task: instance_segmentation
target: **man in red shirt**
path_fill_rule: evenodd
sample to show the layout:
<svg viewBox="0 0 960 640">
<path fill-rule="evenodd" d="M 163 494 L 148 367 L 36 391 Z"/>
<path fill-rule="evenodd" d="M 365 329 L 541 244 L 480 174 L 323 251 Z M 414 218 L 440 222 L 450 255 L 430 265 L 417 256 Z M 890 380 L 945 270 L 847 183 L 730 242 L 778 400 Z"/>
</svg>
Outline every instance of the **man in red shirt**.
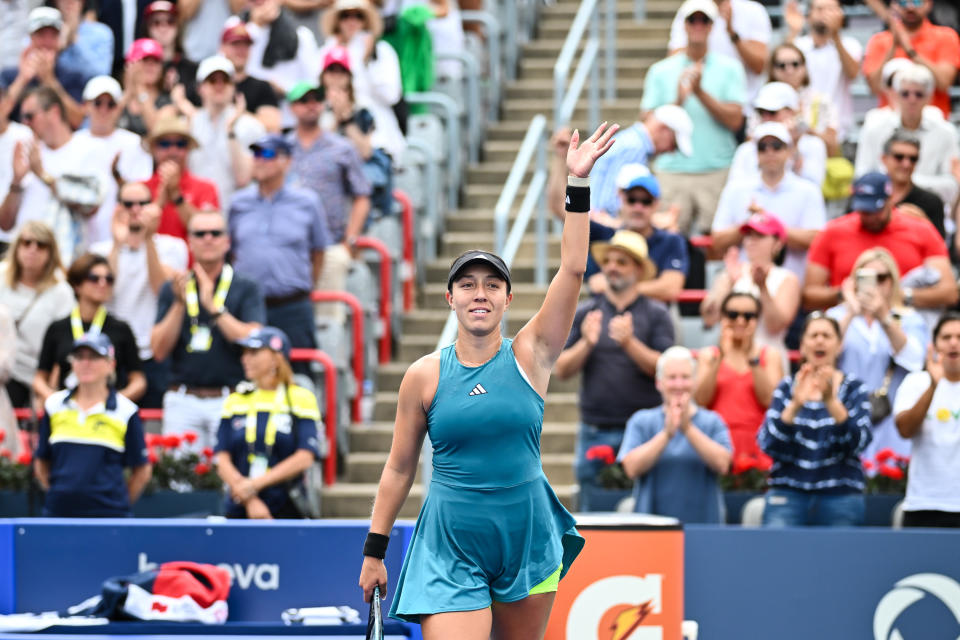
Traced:
<svg viewBox="0 0 960 640">
<path fill-rule="evenodd" d="M 857 179 L 853 186 L 852 212 L 828 223 L 813 241 L 809 251 L 803 291 L 804 306 L 808 309 L 825 309 L 842 301 L 841 284 L 850 275 L 857 257 L 867 249 L 882 247 L 890 251 L 897 263 L 901 276 L 922 265 L 939 274 L 939 282 L 929 287 L 903 290 L 904 305 L 919 308 L 938 308 L 954 304 L 958 298 L 957 286 L 952 273 L 945 243 L 931 223 L 894 208 L 892 198 L 893 190 L 890 177 L 878 172 L 871 172 Z"/>
<path fill-rule="evenodd" d="M 907 58 L 930 69 L 937 81 L 932 104 L 941 109 L 945 118 L 949 118 L 951 110 L 950 100 L 947 91 L 953 83 L 960 64 L 960 36 L 951 28 L 932 24 L 927 18 L 933 6 L 933 0 L 891 0 L 889 11 L 882 12 L 880 16 L 888 22 L 889 29 L 872 35 L 867 43 L 862 68 L 872 92 L 879 96 L 879 106 L 886 106 L 887 102 L 881 75 L 883 65 L 892 58 Z M 877 5 L 879 0 L 874 0 L 868 4 Z M 876 11 L 881 12 L 883 6 L 878 6 Z"/>
<path fill-rule="evenodd" d="M 144 143 L 153 156 L 154 164 L 154 173 L 146 182 L 153 200 L 163 209 L 157 233 L 187 239 L 187 224 L 191 216 L 198 210 L 219 210 L 219 199 L 215 185 L 211 182 L 194 176 L 187 170 L 187 159 L 189 151 L 197 147 L 197 143 L 190 133 L 189 126 L 185 120 L 175 116 L 164 116 L 159 118 Z"/>
</svg>

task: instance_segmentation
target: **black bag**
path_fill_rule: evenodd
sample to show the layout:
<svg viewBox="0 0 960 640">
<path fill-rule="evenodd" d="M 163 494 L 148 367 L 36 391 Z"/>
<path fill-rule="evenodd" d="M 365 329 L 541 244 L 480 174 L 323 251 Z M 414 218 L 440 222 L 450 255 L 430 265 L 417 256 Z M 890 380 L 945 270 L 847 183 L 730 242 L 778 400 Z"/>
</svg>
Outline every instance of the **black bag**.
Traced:
<svg viewBox="0 0 960 640">
<path fill-rule="evenodd" d="M 379 586 L 376 586 L 371 597 L 370 604 L 370 609 L 365 640 L 384 640 L 383 624 Z"/>
<path fill-rule="evenodd" d="M 872 424 L 875 426 L 881 422 L 892 413 L 892 407 L 889 395 L 889 389 L 895 365 L 891 357 L 884 379 L 880 388 L 872 392 L 867 396 L 870 404 L 870 415 Z"/>
</svg>

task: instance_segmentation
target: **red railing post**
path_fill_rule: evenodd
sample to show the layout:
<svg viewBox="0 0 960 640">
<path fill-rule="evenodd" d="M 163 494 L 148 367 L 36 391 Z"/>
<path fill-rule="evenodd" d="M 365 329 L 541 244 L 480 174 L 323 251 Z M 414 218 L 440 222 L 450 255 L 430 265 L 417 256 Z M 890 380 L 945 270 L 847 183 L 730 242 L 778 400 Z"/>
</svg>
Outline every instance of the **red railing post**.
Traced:
<svg viewBox="0 0 960 640">
<path fill-rule="evenodd" d="M 324 461 L 324 483 L 331 486 L 336 480 L 337 440 L 337 397 L 336 368 L 331 357 L 326 353 L 317 349 L 311 349 L 293 348 L 291 352 L 291 361 L 315 361 L 321 363 L 324 368 L 325 390 L 324 388 L 325 402 L 324 420 L 328 445 L 327 457 Z"/>
<path fill-rule="evenodd" d="M 401 214 L 403 237 L 402 259 L 400 277 L 403 288 L 403 308 L 405 312 L 411 311 L 413 303 L 413 286 L 415 271 L 414 244 L 414 215 L 412 201 L 406 193 L 396 188 L 393 192 L 393 198 L 401 204 Z"/>
<path fill-rule="evenodd" d="M 352 364 L 354 376 L 356 383 L 356 392 L 352 400 L 351 407 L 352 419 L 356 422 L 361 421 L 361 401 L 363 393 L 364 379 L 365 347 L 364 312 L 361 304 L 356 297 L 346 291 L 336 291 L 316 290 L 311 292 L 311 301 L 316 302 L 341 302 L 347 305 L 351 310 L 353 335 L 353 347 Z"/>
<path fill-rule="evenodd" d="M 370 249 L 376 251 L 380 257 L 380 301 L 379 316 L 383 325 L 383 334 L 380 338 L 379 349 L 379 360 L 381 364 L 389 362 L 391 355 L 391 335 L 392 297 L 392 261 L 386 245 L 377 239 L 365 236 L 357 238 L 355 246 L 364 249 Z"/>
</svg>

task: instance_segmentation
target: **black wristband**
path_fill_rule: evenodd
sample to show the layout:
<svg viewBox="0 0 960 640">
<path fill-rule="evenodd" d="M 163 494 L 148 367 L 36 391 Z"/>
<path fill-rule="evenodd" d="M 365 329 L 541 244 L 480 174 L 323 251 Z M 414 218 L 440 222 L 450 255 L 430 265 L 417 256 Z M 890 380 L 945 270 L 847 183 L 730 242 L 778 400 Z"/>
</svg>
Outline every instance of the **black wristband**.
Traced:
<svg viewBox="0 0 960 640">
<path fill-rule="evenodd" d="M 389 540 L 388 536 L 371 532 L 368 532 L 363 549 L 363 555 L 384 560 Z"/>
<path fill-rule="evenodd" d="M 566 188 L 566 211 L 576 213 L 587 213 L 590 209 L 590 187 L 580 187 L 568 185 Z"/>
</svg>

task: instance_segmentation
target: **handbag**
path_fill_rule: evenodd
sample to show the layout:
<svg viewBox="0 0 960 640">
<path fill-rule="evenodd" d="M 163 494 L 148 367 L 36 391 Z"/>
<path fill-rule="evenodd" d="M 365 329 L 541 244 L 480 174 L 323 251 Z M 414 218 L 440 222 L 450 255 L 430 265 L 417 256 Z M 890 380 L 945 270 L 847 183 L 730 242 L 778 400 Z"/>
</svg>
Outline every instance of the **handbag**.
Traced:
<svg viewBox="0 0 960 640">
<path fill-rule="evenodd" d="M 880 388 L 872 392 L 868 396 L 870 407 L 870 416 L 872 424 L 875 426 L 891 414 L 892 410 L 891 402 L 889 396 L 889 389 L 895 365 L 891 357 L 889 365 Z"/>
<path fill-rule="evenodd" d="M 380 591 L 379 586 L 376 586 L 371 597 L 370 606 L 366 635 L 366 640 L 384 640 L 383 623 L 381 607 Z"/>
</svg>

